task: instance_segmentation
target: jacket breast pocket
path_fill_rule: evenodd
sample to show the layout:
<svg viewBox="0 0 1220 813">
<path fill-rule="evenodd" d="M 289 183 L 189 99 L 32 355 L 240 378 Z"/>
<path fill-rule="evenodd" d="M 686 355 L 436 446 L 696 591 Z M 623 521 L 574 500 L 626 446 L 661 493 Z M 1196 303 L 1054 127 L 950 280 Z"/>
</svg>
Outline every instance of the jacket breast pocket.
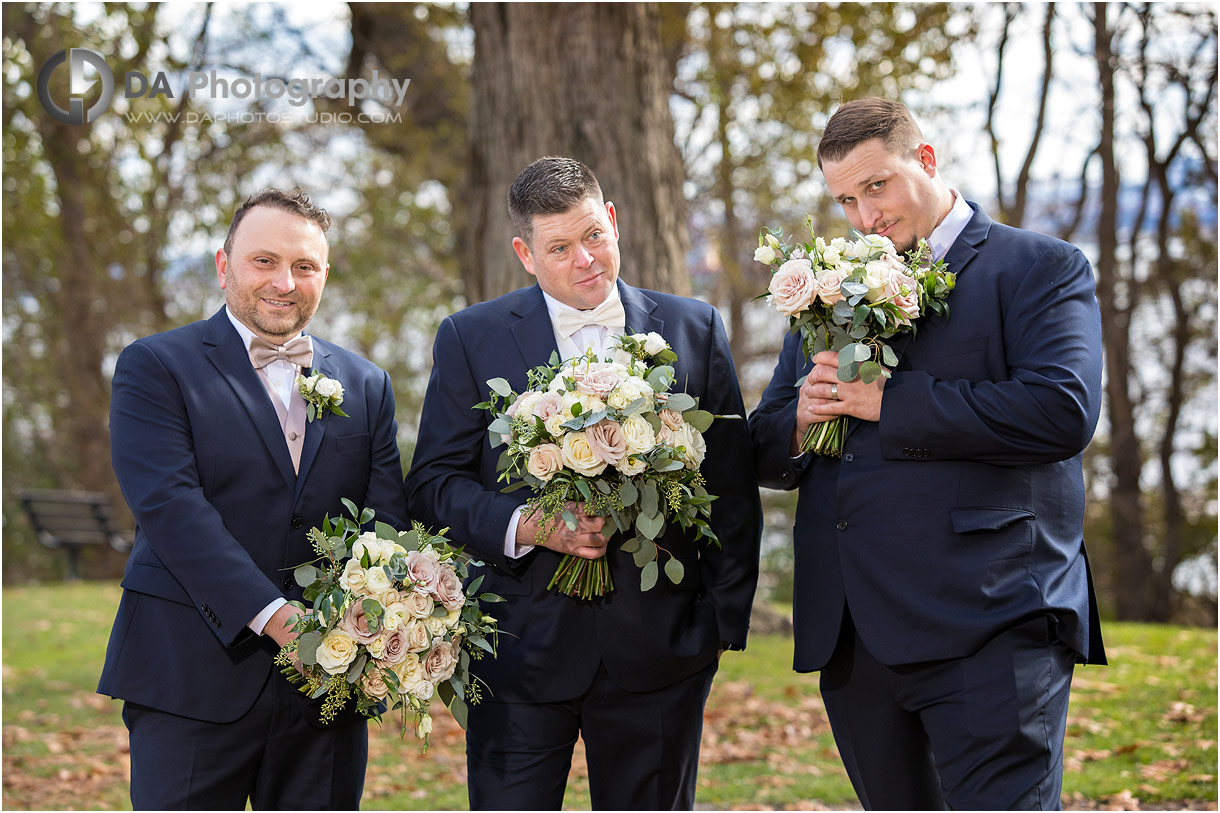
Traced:
<svg viewBox="0 0 1220 813">
<path fill-rule="evenodd" d="M 367 451 L 370 447 L 370 434 L 364 433 L 337 437 L 335 442 L 337 453 L 353 453 Z"/>
</svg>

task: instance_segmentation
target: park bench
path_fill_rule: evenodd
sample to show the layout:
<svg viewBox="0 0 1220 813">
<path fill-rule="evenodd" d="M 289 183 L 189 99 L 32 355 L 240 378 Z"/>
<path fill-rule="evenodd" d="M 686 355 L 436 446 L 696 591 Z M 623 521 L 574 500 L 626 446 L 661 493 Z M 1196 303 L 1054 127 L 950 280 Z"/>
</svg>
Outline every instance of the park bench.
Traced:
<svg viewBox="0 0 1220 813">
<path fill-rule="evenodd" d="M 106 545 L 119 552 L 126 553 L 132 545 L 132 538 L 116 528 L 113 521 L 110 499 L 105 493 L 34 489 L 20 491 L 18 497 L 28 516 L 40 542 L 49 548 L 65 550 L 69 559 L 69 579 L 80 579 L 80 553 L 89 546 Z"/>
</svg>

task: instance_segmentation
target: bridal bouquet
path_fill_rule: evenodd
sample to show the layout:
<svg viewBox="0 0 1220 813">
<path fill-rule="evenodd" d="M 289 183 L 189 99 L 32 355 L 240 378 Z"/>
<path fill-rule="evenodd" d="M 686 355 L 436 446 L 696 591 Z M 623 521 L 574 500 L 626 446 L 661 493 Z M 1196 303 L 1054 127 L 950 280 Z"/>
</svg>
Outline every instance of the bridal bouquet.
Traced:
<svg viewBox="0 0 1220 813">
<path fill-rule="evenodd" d="M 930 249 L 924 240 L 903 260 L 887 237 L 852 232 L 853 241 L 837 237 L 828 242 L 812 233 L 811 219 L 806 215 L 805 224 L 811 233 L 812 242 L 781 243 L 782 231 L 763 227 L 754 259 L 773 268 L 768 297 L 774 308 L 789 319 L 791 332 L 799 331 L 806 359 L 826 348 L 839 352 L 838 378 L 845 383 L 859 377 L 865 384 L 890 375 L 889 369 L 899 361 L 886 340 L 901 332 L 915 332 L 915 321 L 928 312 L 949 316 L 947 298 L 955 285 L 955 275 L 945 270 L 944 261 L 929 263 Z M 842 452 L 846 415 L 810 426 L 800 450 L 838 457 Z"/>
<path fill-rule="evenodd" d="M 307 534 L 319 558 L 296 568 L 294 575 L 312 609 L 294 602 L 303 611 L 294 628 L 299 637 L 282 649 L 276 660 L 287 677 L 313 698 L 325 697 L 320 716 L 330 722 L 350 700 L 361 714 L 379 721 L 384 710 L 400 711 L 403 736 L 410 725 L 426 745 L 432 723 L 428 704 L 437 695 L 464 729 L 468 703 L 480 701 L 480 686 L 470 678 L 470 660 L 496 654 L 496 620 L 480 610 L 480 603 L 504 600 L 491 593 L 478 594 L 481 576 L 462 589 L 470 564 L 480 564 L 449 544 L 442 534 L 431 534 L 417 523 L 409 532 L 399 532 L 384 523 L 375 523 L 375 531 L 360 532 L 375 514 L 343 500 L 352 518 L 327 519 Z"/>
<path fill-rule="evenodd" d="M 493 448 L 508 444 L 498 463 L 501 481 L 510 483 L 505 492 L 528 486 L 534 490 L 526 509 L 541 514 L 540 538 L 558 517 L 574 530 L 577 520 L 565 504 L 582 501 L 587 514 L 607 517 L 617 531 L 631 536 L 621 545 L 641 569 L 641 590 L 650 590 L 658 580 L 660 551 L 665 553 L 664 574 L 676 585 L 684 576 L 682 563 L 658 543 L 670 521 L 719 546 L 719 541 L 708 523 L 714 496 L 708 493 L 699 468 L 707 451 L 703 435 L 715 418 L 686 393 L 673 391 L 675 353 L 659 334 L 651 333 L 618 336 L 617 345 L 600 361 L 590 353 L 561 364 L 554 353 L 549 363 L 527 372 L 527 391 L 517 394 L 504 378 L 488 380 L 490 399 L 476 406 L 493 413 L 489 431 Z M 587 600 L 615 589 L 606 558 L 591 560 L 565 554 L 548 587 L 567 595 Z"/>
</svg>

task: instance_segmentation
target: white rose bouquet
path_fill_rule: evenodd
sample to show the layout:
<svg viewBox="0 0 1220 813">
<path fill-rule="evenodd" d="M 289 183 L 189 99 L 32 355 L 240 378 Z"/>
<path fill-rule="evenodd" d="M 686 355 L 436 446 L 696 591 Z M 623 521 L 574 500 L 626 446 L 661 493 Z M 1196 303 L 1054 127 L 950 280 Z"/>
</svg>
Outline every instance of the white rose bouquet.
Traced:
<svg viewBox="0 0 1220 813">
<path fill-rule="evenodd" d="M 904 261 L 887 237 L 851 232 L 853 239 L 835 238 L 828 242 L 812 233 L 811 218 L 805 218 L 813 242 L 781 243 L 782 230 L 763 227 L 754 259 L 773 268 L 768 297 L 775 309 L 790 319 L 790 332 L 800 332 L 805 358 L 827 348 L 839 353 L 838 378 L 846 383 L 858 377 L 867 384 L 887 376 L 899 360 L 885 341 L 900 332 L 916 333 L 915 321 L 929 312 L 948 317 L 949 309 L 946 299 L 955 286 L 955 275 L 945 270 L 944 261 L 929 263 L 930 249 L 923 239 Z M 847 418 L 813 424 L 803 441 L 801 451 L 840 457 Z"/>
<path fill-rule="evenodd" d="M 549 364 L 527 371 L 527 391 L 516 394 L 504 378 L 489 380 L 490 400 L 475 406 L 493 413 L 489 431 L 493 448 L 508 444 L 498 463 L 501 480 L 510 483 L 505 492 L 528 486 L 535 491 L 527 502 L 528 510 L 541 513 L 540 528 L 547 529 L 558 516 L 574 530 L 577 520 L 565 504 L 581 501 L 587 514 L 608 517 L 607 527 L 629 535 L 622 547 L 641 569 L 641 589 L 648 590 L 657 584 L 660 553 L 665 552 L 664 573 L 676 585 L 684 576 L 682 563 L 657 543 L 671 520 L 711 543 L 721 544 L 709 524 L 714 496 L 708 493 L 699 468 L 707 452 L 703 434 L 717 417 L 699 408 L 695 398 L 683 392 L 672 392 L 676 355 L 661 335 L 650 333 L 621 336 L 603 361 L 590 354 L 562 363 L 554 353 Z M 548 587 L 582 600 L 605 595 L 615 589 L 606 558 L 590 560 L 565 554 Z"/>
<path fill-rule="evenodd" d="M 400 711 L 403 736 L 410 726 L 426 744 L 433 723 L 428 711 L 431 699 L 437 695 L 464 729 L 468 703 L 478 703 L 482 691 L 469 672 L 470 660 L 496 654 L 497 631 L 495 618 L 483 613 L 479 603 L 503 601 L 498 595 L 477 592 L 483 577 L 478 577 L 463 591 L 462 583 L 473 560 L 439 534 L 431 534 L 417 523 L 411 531 L 399 532 L 384 523 L 375 523 L 375 531 L 361 531 L 375 513 L 343 500 L 352 518 L 325 519 L 322 526 L 307 533 L 319 558 L 296 568 L 293 575 L 313 609 L 291 602 L 305 611 L 294 626 L 299 635 L 276 656 L 284 674 L 314 699 L 324 697 L 321 719 L 331 721 L 350 700 L 363 715 L 379 721 L 384 710 Z"/>
</svg>

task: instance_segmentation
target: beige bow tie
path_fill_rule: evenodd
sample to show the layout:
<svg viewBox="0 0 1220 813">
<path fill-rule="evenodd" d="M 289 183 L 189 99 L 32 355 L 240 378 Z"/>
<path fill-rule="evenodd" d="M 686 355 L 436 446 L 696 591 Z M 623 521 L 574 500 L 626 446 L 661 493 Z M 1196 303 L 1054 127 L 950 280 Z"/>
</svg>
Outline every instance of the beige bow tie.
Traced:
<svg viewBox="0 0 1220 813">
<path fill-rule="evenodd" d="M 307 368 L 311 367 L 313 358 L 312 340 L 310 336 L 299 336 L 291 340 L 281 347 L 273 344 L 255 335 L 252 339 L 249 349 L 249 356 L 255 369 L 260 369 L 277 360 L 285 360 L 292 364 Z"/>
<path fill-rule="evenodd" d="M 621 299 L 613 298 L 605 301 L 594 309 L 581 311 L 568 309 L 560 310 L 556 316 L 556 328 L 561 337 L 568 338 L 584 327 L 596 325 L 612 329 L 622 329 L 625 324 L 625 314 Z"/>
</svg>

